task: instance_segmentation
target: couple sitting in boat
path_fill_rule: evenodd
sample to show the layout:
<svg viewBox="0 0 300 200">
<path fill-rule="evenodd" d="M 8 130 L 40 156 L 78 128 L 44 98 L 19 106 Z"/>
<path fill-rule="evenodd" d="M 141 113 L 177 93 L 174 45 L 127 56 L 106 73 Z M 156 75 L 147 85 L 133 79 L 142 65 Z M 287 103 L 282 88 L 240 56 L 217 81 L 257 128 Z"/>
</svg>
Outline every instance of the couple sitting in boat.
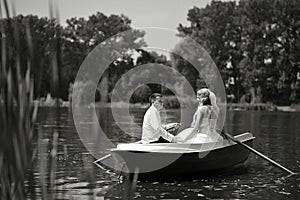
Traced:
<svg viewBox="0 0 300 200">
<path fill-rule="evenodd" d="M 151 107 L 145 112 L 144 119 L 142 129 L 142 138 L 141 142 L 145 144 L 150 143 L 201 143 L 214 142 L 222 138 L 215 130 L 216 121 L 219 113 L 219 109 L 216 103 L 216 98 L 215 94 L 208 89 L 204 88 L 197 91 L 197 100 L 199 103 L 198 107 L 193 117 L 193 120 L 190 128 L 185 129 L 175 136 L 170 133 L 162 126 L 159 112 L 163 107 L 162 95 L 157 93 L 152 94 L 150 98 Z M 174 128 L 178 128 L 179 124 L 176 124 Z"/>
</svg>

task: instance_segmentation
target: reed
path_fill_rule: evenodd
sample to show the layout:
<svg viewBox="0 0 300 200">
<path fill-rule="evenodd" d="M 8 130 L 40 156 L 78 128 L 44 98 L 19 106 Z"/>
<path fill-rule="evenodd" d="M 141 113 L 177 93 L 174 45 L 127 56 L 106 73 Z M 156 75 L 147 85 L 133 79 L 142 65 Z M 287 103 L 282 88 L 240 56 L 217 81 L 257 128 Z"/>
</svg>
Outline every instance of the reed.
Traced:
<svg viewBox="0 0 300 200">
<path fill-rule="evenodd" d="M 48 194 L 46 186 L 46 178 L 45 180 L 46 175 L 47 159 L 45 159 L 46 157 L 46 150 L 47 144 L 44 143 L 46 142 L 42 137 L 42 130 L 43 130 L 41 126 L 38 129 L 38 153 L 40 157 L 40 160 L 39 165 L 40 163 L 39 172 L 39 179 L 41 187 L 42 199 L 47 200 Z"/>
<path fill-rule="evenodd" d="M 13 17 L 10 15 L 8 0 L 4 0 L 0 2 L 0 25 L 1 41 L 0 83 L 0 125 L 1 129 L 0 134 L 0 199 L 8 200 L 13 199 L 21 200 L 30 197 L 30 199 L 36 199 L 34 171 L 34 159 L 35 161 L 37 152 L 40 157 L 39 162 L 40 182 L 42 190 L 42 199 L 55 199 L 55 193 L 56 155 L 57 150 L 58 132 L 54 130 L 52 142 L 50 174 L 49 179 L 49 184 L 51 195 L 48 194 L 47 182 L 45 178 L 47 174 L 47 165 L 48 161 L 44 158 L 48 144 L 44 143 L 41 126 L 36 134 L 33 133 L 38 109 L 38 102 L 34 100 L 34 78 L 41 78 L 39 77 L 33 77 L 33 63 L 39 63 L 34 56 L 33 44 L 29 22 L 25 20 L 22 25 L 14 16 L 15 10 L 12 4 Z M 59 72 L 60 52 L 60 40 L 59 42 L 60 33 L 58 33 L 57 38 L 52 45 L 51 59 L 52 77 L 52 92 L 56 98 L 59 96 Z M 21 56 L 24 51 L 24 46 L 21 47 L 22 38 L 21 33 L 25 26 L 26 53 L 26 62 Z M 35 145 L 33 145 L 34 141 L 38 142 L 37 149 L 34 149 Z M 50 17 L 51 15 L 51 7 L 50 8 Z"/>
<path fill-rule="evenodd" d="M 29 53 L 26 63 L 22 63 L 20 57 L 21 53 L 20 42 L 20 33 L 18 21 L 11 18 L 7 0 L 3 0 L 0 7 L 1 17 L 5 16 L 5 21 L 2 17 L 0 22 L 1 40 L 1 56 L 0 79 L 0 125 L 1 129 L 0 134 L 0 194 L 1 199 L 25 199 L 27 191 L 31 191 L 30 197 L 34 198 L 35 194 L 34 189 L 28 190 L 28 188 L 34 188 L 29 181 L 28 181 L 27 188 L 24 186 L 25 180 L 29 180 L 33 177 L 33 171 L 27 169 L 32 166 L 33 156 L 32 142 L 33 140 L 33 128 L 37 113 L 38 105 L 33 102 L 33 96 L 34 88 L 32 75 L 33 49 L 28 22 L 25 21 L 27 49 Z M 2 7 L 4 7 L 4 13 L 2 13 Z M 14 7 L 12 9 L 14 13 Z"/>
</svg>

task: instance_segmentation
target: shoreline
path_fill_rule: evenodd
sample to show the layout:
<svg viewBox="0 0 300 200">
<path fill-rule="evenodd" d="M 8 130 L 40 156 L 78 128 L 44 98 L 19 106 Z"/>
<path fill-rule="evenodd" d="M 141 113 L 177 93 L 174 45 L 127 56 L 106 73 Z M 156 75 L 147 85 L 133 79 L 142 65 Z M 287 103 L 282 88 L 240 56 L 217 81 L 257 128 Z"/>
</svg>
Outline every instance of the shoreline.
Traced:
<svg viewBox="0 0 300 200">
<path fill-rule="evenodd" d="M 255 103 L 251 104 L 251 103 L 244 102 L 242 103 L 235 103 L 217 104 L 220 106 L 226 106 L 226 110 L 258 111 L 272 111 L 295 112 L 300 112 L 300 104 L 294 104 L 287 106 L 279 106 L 269 102 L 267 103 Z M 145 109 L 149 107 L 149 103 L 132 103 L 121 101 L 112 103 L 110 102 L 96 102 L 90 103 L 86 102 L 82 102 L 77 106 L 90 108 L 93 107 L 110 107 L 112 106 L 118 108 L 127 108 L 125 107 L 133 108 L 140 108 Z M 197 107 L 198 102 L 187 97 L 180 98 L 180 104 L 179 99 L 174 96 L 165 96 L 164 103 L 164 107 L 167 109 L 190 108 Z M 63 99 L 59 99 L 51 97 L 51 94 L 48 93 L 46 97 L 34 100 L 35 103 L 38 103 L 39 107 L 65 107 L 72 108 L 72 103 L 71 99 L 68 101 L 64 101 Z"/>
<path fill-rule="evenodd" d="M 252 104 L 246 103 L 228 103 L 226 104 L 227 110 L 242 111 L 273 111 L 294 112 L 300 112 L 300 106 L 299 104 L 295 105 L 285 106 L 278 106 L 273 104 L 263 103 Z M 149 107 L 149 103 L 134 103 L 116 102 L 118 103 L 114 103 L 114 106 L 118 108 L 122 108 L 126 107 L 133 108 L 141 108 L 145 109 Z M 94 107 L 111 107 L 111 103 L 110 102 L 104 103 L 97 102 L 95 103 L 84 106 L 89 108 Z M 60 107 L 71 107 L 72 105 L 67 101 L 62 101 L 59 106 Z M 57 107 L 55 106 L 57 105 L 53 104 L 48 105 L 39 103 L 39 107 Z M 177 109 L 181 107 L 179 106 L 165 106 L 165 108 L 170 109 Z M 195 107 L 196 105 L 189 104 L 182 107 L 186 108 Z"/>
</svg>

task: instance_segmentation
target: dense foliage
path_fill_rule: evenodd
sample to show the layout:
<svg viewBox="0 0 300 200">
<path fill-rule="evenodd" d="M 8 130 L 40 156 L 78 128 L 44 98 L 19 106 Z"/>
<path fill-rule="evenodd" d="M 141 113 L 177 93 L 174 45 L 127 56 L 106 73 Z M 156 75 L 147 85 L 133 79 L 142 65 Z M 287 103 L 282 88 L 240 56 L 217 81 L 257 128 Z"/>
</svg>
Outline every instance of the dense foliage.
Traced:
<svg viewBox="0 0 300 200">
<path fill-rule="evenodd" d="M 220 71 L 225 84 L 229 102 L 248 102 L 254 103 L 267 102 L 282 105 L 288 105 L 300 102 L 300 2 L 295 0 L 242 0 L 238 2 L 228 1 L 213 1 L 204 8 L 195 7 L 189 10 L 187 16 L 188 26 L 178 25 L 179 37 L 190 36 L 205 48 L 210 54 Z M 50 92 L 54 94 L 52 83 L 55 77 L 61 88 L 55 95 L 67 101 L 71 85 L 74 81 L 80 65 L 91 50 L 101 42 L 121 32 L 132 29 L 130 19 L 123 15 L 113 15 L 107 16 L 99 12 L 85 19 L 75 17 L 67 20 L 65 27 L 60 26 L 55 20 L 31 15 L 24 16 L 20 15 L 10 19 L 18 28 L 20 35 L 20 61 L 25 64 L 29 53 L 26 49 L 26 30 L 30 30 L 32 37 L 32 47 L 36 58 L 32 64 L 34 79 L 34 98 L 44 97 Z M 147 52 L 141 48 L 146 46 L 143 31 L 137 30 L 119 46 L 124 55 L 110 65 L 100 81 L 96 98 L 105 101 L 110 101 L 110 96 L 116 82 L 129 70 L 139 65 L 147 63 L 158 63 L 174 67 L 187 78 L 195 90 L 206 85 L 191 64 L 179 56 L 171 55 L 171 60 L 154 52 Z M 14 46 L 11 32 L 7 19 L 0 19 L 3 26 L 3 35 L 8 46 Z M 53 56 L 57 59 L 59 76 L 52 77 L 53 71 L 51 64 Z M 148 98 L 141 97 L 137 94 L 144 94 L 148 90 L 146 86 L 135 94 L 133 102 Z M 184 46 L 189 44 L 177 44 L 173 51 L 184 51 Z M 150 89 L 155 91 L 160 89 L 157 85 L 150 85 Z M 82 83 L 75 86 L 88 87 L 88 83 Z M 133 41 L 139 41 L 133 49 L 131 45 Z"/>
<path fill-rule="evenodd" d="M 237 102 L 246 100 L 253 103 L 268 102 L 283 105 L 299 102 L 300 98 L 300 13 L 300 2 L 295 0 L 242 0 L 238 2 L 229 2 L 213 1 L 204 8 L 195 7 L 189 10 L 187 19 L 191 23 L 187 26 L 179 25 L 178 29 L 181 36 L 190 36 L 203 46 L 210 54 L 221 72 L 224 81 L 227 89 L 227 93 L 231 100 Z M 186 72 L 194 81 L 195 77 L 195 70 L 187 63 L 177 61 L 179 69 Z"/>
</svg>

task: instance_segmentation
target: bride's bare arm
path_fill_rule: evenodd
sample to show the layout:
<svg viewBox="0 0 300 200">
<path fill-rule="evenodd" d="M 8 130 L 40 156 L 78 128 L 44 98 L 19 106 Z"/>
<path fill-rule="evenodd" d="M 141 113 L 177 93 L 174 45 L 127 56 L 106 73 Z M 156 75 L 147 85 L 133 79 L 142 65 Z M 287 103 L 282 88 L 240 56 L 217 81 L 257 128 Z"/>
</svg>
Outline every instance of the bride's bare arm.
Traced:
<svg viewBox="0 0 300 200">
<path fill-rule="evenodd" d="M 191 127 L 194 127 L 195 125 L 196 117 L 198 109 L 194 114 L 193 116 L 193 120 L 191 124 Z"/>
<path fill-rule="evenodd" d="M 200 124 L 204 115 L 205 109 L 206 108 L 200 108 L 195 112 L 197 112 L 196 115 L 195 120 L 194 118 L 192 125 L 193 123 L 191 134 L 185 139 L 187 140 L 193 137 L 197 132 Z"/>
</svg>

